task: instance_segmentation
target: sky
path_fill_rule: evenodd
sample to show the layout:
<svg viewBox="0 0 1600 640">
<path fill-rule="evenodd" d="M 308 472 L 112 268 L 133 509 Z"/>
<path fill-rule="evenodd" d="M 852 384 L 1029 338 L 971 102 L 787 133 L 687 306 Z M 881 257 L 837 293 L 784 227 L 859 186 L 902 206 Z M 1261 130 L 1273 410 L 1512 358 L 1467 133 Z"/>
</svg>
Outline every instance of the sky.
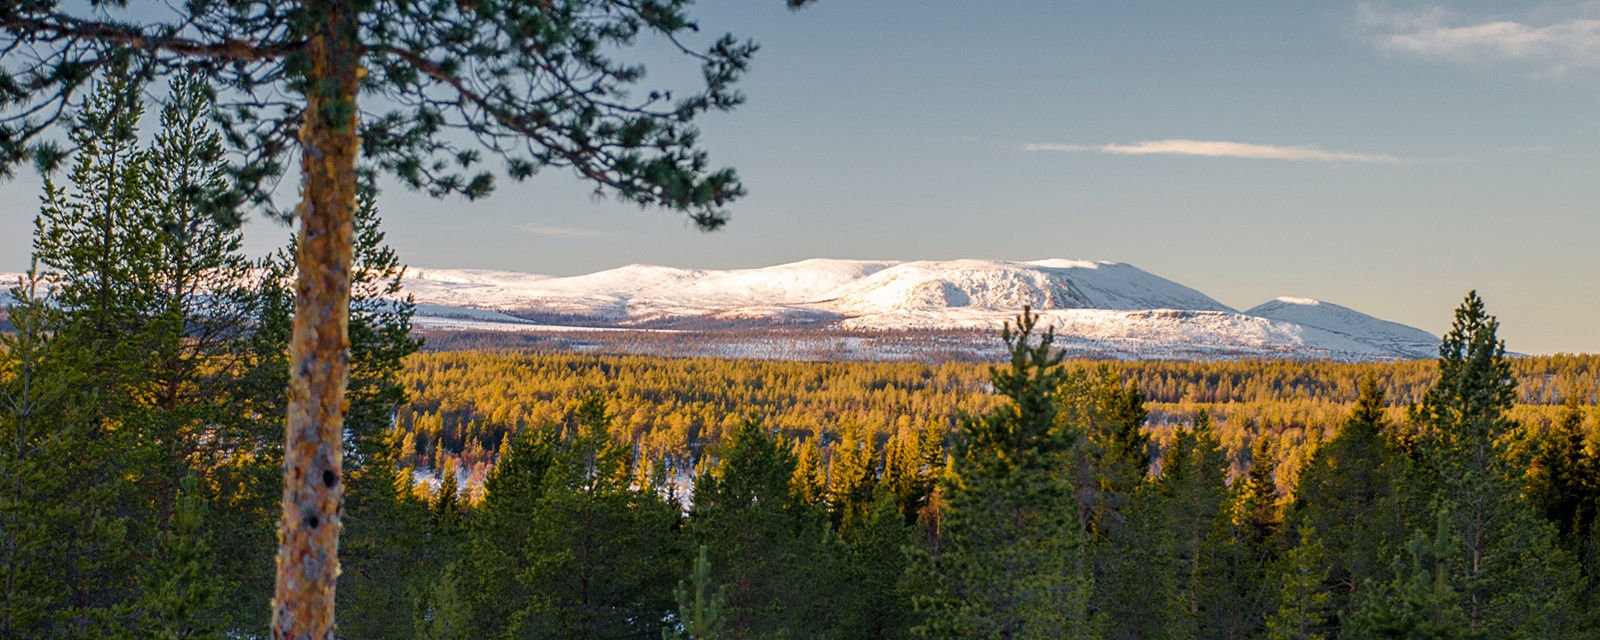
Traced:
<svg viewBox="0 0 1600 640">
<path fill-rule="evenodd" d="M 389 239 L 404 261 L 416 266 L 500 269 L 570 276 L 635 263 L 718 269 L 760 267 L 810 258 L 1035 260 L 1055 257 L 1127 262 L 1243 309 L 1282 295 L 1318 298 L 1441 334 L 1456 304 L 1473 288 L 1485 298 L 1511 350 L 1528 353 L 1600 351 L 1600 2 L 1085 2 L 1054 0 L 825 0 L 793 13 L 776 0 L 702 0 L 694 11 L 707 37 L 727 31 L 763 45 L 744 81 L 745 106 L 700 121 L 713 163 L 736 167 L 749 191 L 722 232 L 698 233 L 681 215 L 598 199 L 579 178 L 552 170 L 522 184 L 505 181 L 487 201 L 436 200 L 390 184 L 380 200 Z M 40 180 L 25 174 L 0 186 L 0 272 L 25 268 Z M 655 43 L 625 54 L 651 68 L 647 83 L 679 87 L 695 68 Z M 289 228 L 255 219 L 247 225 L 247 247 L 260 254 L 282 243 Z"/>
</svg>

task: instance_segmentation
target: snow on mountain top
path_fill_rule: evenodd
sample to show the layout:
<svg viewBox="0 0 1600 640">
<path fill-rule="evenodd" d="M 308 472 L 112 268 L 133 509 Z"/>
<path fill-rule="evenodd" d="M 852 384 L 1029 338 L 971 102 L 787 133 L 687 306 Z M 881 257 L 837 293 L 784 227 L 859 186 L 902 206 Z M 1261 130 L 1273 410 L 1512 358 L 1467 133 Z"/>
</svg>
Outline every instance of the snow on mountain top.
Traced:
<svg viewBox="0 0 1600 640">
<path fill-rule="evenodd" d="M 1340 305 L 1310 298 L 1281 297 L 1244 311 L 1247 315 L 1288 322 L 1345 336 L 1400 353 L 1407 357 L 1426 358 L 1436 356 L 1439 343 L 1438 337 L 1413 327 L 1380 319 Z"/>
<path fill-rule="evenodd" d="M 1013 262 L 1004 260 L 890 261 L 814 259 L 762 268 L 730 270 L 689 269 L 637 264 L 581 276 L 553 277 L 491 271 L 418 269 L 409 272 L 404 288 L 427 306 L 423 314 L 449 320 L 445 325 L 502 323 L 523 330 L 546 323 L 591 327 L 704 329 L 709 328 L 765 329 L 770 328 L 994 331 L 1026 305 L 1035 308 L 1062 338 L 1091 351 L 1103 345 L 1108 353 L 1214 357 L 1326 357 L 1342 359 L 1431 358 L 1438 341 L 1425 332 L 1310 298 L 1279 298 L 1241 313 L 1198 291 L 1125 263 L 1058 259 Z M 471 309 L 489 313 L 453 312 L 449 309 Z"/>
<path fill-rule="evenodd" d="M 991 260 L 952 260 L 901 263 L 839 289 L 836 310 L 849 314 L 868 314 L 899 310 L 973 307 L 1014 311 L 1026 305 L 1039 309 L 1094 309 L 1117 310 L 1168 309 L 1231 311 L 1229 307 L 1201 293 L 1126 264 L 1061 260 L 1014 262 Z"/>
</svg>

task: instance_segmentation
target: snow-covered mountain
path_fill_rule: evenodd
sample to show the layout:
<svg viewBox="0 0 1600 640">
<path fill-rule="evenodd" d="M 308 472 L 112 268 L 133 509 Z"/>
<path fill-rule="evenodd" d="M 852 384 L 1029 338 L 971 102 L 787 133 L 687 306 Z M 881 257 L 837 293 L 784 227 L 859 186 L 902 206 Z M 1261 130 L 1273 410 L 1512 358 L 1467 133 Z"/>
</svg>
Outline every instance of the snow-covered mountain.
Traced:
<svg viewBox="0 0 1600 640">
<path fill-rule="evenodd" d="M 1241 313 L 1196 290 L 1123 263 L 1058 260 L 1023 262 L 972 260 L 902 262 L 816 259 L 764 268 L 724 271 L 633 265 L 582 276 L 554 277 L 485 270 L 411 269 L 404 287 L 419 302 L 418 325 L 437 329 L 545 332 L 592 330 L 805 329 L 851 331 L 942 331 L 993 332 L 1026 305 L 1039 311 L 1046 325 L 1055 327 L 1062 344 L 1079 354 L 1118 357 L 1278 357 L 1359 360 L 1433 357 L 1438 339 L 1423 331 L 1365 315 L 1340 305 L 1300 298 L 1280 298 Z"/>
</svg>

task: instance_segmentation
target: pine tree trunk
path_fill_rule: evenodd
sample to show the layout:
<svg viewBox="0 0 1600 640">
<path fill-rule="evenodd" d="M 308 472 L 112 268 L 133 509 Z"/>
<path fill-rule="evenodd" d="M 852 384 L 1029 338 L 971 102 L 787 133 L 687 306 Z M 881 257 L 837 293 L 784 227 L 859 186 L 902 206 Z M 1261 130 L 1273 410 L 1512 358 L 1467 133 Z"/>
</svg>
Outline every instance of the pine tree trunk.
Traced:
<svg viewBox="0 0 1600 640">
<path fill-rule="evenodd" d="M 348 2 L 307 2 L 309 12 L 318 19 L 308 44 L 307 110 L 301 132 L 303 191 L 299 214 L 301 229 L 298 243 L 295 311 L 290 348 L 290 381 L 284 475 L 284 494 L 273 611 L 272 638 L 331 640 L 334 636 L 334 590 L 339 571 L 338 538 L 341 530 L 343 417 L 348 369 L 348 327 L 354 210 L 356 202 L 355 162 L 358 145 L 355 103 L 360 56 L 354 23 L 357 17 Z"/>
</svg>

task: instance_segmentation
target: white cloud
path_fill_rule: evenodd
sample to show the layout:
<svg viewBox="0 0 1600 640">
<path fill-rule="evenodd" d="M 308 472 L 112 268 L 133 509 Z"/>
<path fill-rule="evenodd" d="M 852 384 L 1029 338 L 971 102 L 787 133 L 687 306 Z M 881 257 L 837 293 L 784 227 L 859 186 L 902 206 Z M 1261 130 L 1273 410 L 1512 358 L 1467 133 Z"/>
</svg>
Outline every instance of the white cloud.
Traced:
<svg viewBox="0 0 1600 640">
<path fill-rule="evenodd" d="M 541 236 L 561 238 L 594 238 L 609 235 L 605 232 L 589 229 L 565 227 L 558 227 L 531 225 L 521 225 L 520 230 L 526 233 Z"/>
<path fill-rule="evenodd" d="M 1576 15 L 1543 24 L 1506 19 L 1488 21 L 1455 19 L 1450 13 L 1435 7 L 1423 11 L 1406 13 L 1388 12 L 1363 4 L 1358 12 L 1361 22 L 1380 30 L 1373 40 L 1380 49 L 1391 52 L 1460 63 L 1482 63 L 1498 61 L 1514 61 L 1534 66 L 1542 74 L 1559 75 L 1575 68 L 1600 68 L 1600 19 Z M 1582 11 L 1592 15 L 1592 8 Z"/>
<path fill-rule="evenodd" d="M 1408 160 L 1391 155 L 1355 153 L 1325 150 L 1312 146 L 1281 146 L 1222 141 L 1210 141 L 1179 139 L 1164 139 L 1129 143 L 1117 143 L 1101 145 L 1083 145 L 1044 143 L 1025 144 L 1021 148 L 1026 151 L 1094 152 L 1117 155 L 1165 155 L 1332 162 L 1384 164 L 1401 164 Z"/>
</svg>

